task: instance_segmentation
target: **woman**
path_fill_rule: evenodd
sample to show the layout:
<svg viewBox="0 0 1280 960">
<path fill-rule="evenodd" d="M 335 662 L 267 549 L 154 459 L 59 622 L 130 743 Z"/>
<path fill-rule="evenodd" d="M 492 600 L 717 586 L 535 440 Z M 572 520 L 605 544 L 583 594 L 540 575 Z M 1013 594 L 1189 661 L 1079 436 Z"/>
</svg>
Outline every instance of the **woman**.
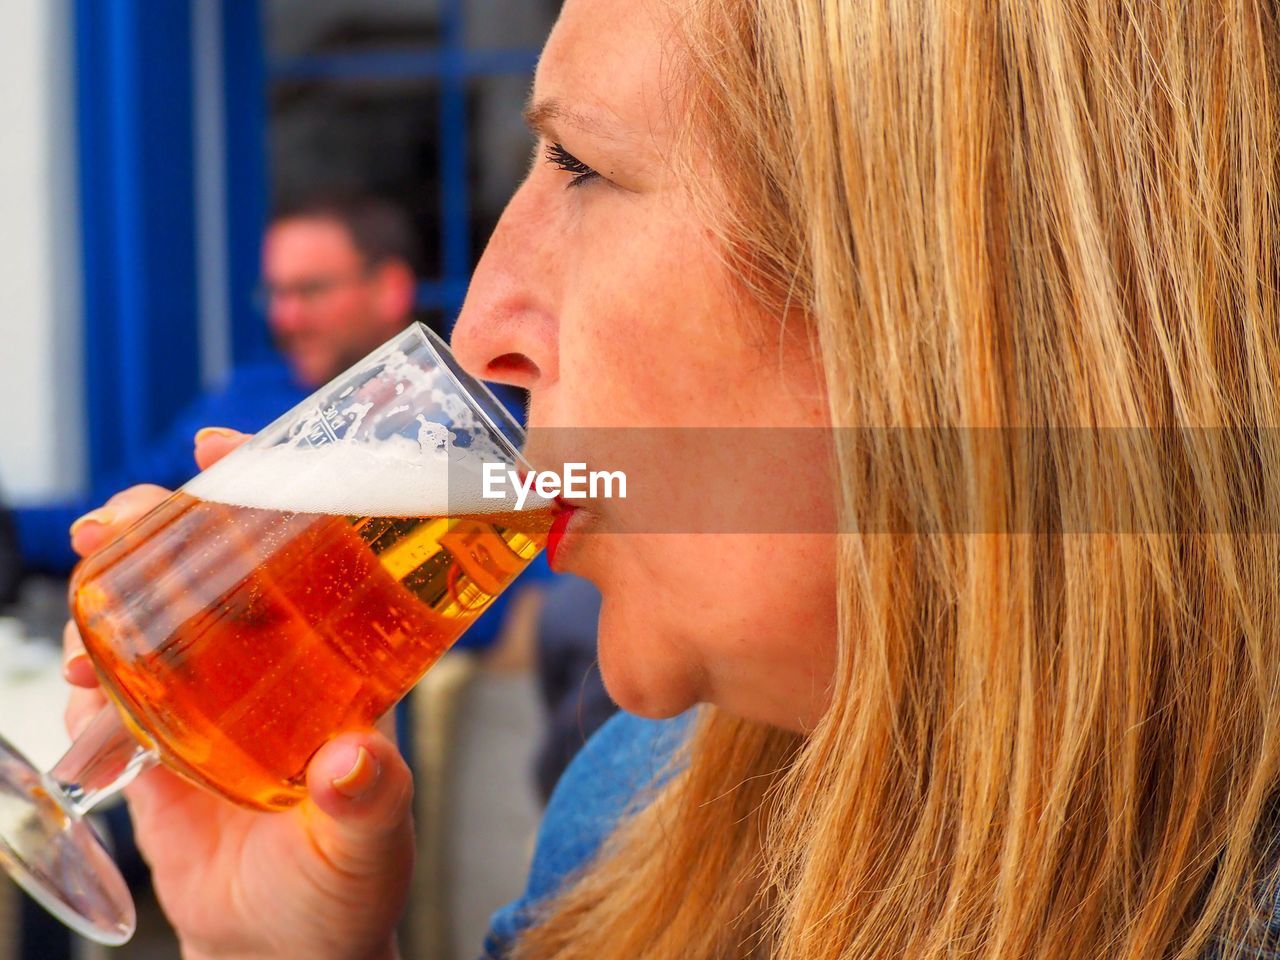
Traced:
<svg viewBox="0 0 1280 960">
<path fill-rule="evenodd" d="M 530 112 L 538 153 L 479 264 L 453 343 L 472 373 L 529 388 L 533 425 L 872 427 L 838 440 L 839 487 L 826 487 L 815 460 L 813 498 L 842 512 L 845 535 L 608 537 L 609 510 L 576 516 L 555 560 L 602 588 L 600 659 L 608 690 L 627 712 L 676 722 L 613 721 L 563 783 L 544 828 L 529 899 L 499 917 L 489 949 L 518 958 L 1183 958 L 1264 952 L 1278 836 L 1268 814 L 1280 773 L 1276 540 L 1243 524 L 1276 501 L 1272 452 L 1248 441 L 1248 428 L 1280 423 L 1276 326 L 1280 39 L 1274 5 L 1248 0 L 1171 4 L 1070 0 L 889 3 L 805 0 L 568 0 L 539 66 Z M 409 869 L 408 776 L 390 746 L 372 734 L 346 734 L 319 752 L 308 773 L 310 800 L 286 816 L 236 810 L 157 770 L 131 788 L 132 808 L 161 900 L 191 957 L 388 957 Z M 90 550 L 160 494 L 134 488 L 73 533 L 77 550 Z M 1117 470 L 1099 470 L 1100 427 L 1215 427 L 1214 443 L 1130 430 Z M 1011 429 L 1028 425 L 1052 427 L 1028 457 Z M 196 450 L 205 465 L 237 440 L 205 434 Z M 96 693 L 78 692 L 71 715 L 82 718 Z M 70 679 L 91 686 L 82 660 L 70 661 Z"/>
</svg>

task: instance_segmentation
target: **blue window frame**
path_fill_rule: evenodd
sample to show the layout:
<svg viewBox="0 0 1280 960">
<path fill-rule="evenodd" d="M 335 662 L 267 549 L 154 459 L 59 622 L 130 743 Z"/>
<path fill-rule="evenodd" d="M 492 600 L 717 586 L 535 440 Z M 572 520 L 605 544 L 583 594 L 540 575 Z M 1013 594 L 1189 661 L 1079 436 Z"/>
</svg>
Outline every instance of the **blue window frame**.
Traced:
<svg viewBox="0 0 1280 960">
<path fill-rule="evenodd" d="M 439 101 L 437 125 L 439 236 L 434 238 L 440 254 L 438 276 L 423 279 L 418 290 L 418 307 L 442 312 L 445 325 L 450 326 L 463 300 L 473 265 L 473 213 L 470 202 L 469 153 L 473 122 L 468 103 L 468 83 L 479 78 L 501 76 L 531 77 L 538 55 L 537 48 L 476 49 L 466 43 L 466 0 L 437 0 L 438 39 L 430 45 L 414 49 L 379 50 L 285 56 L 268 60 L 268 75 L 271 83 L 327 82 L 333 84 L 373 81 L 431 81 L 437 86 Z"/>
<path fill-rule="evenodd" d="M 168 414 L 191 398 L 199 385 L 197 327 L 187 319 L 196 317 L 196 287 L 190 33 L 189 9 L 185 4 L 131 0 L 76 0 L 77 105 L 85 332 L 84 346 L 90 471 L 101 473 L 138 451 L 165 425 Z"/>
<path fill-rule="evenodd" d="M 530 77 L 537 58 L 536 48 L 477 49 L 467 44 L 468 0 L 439 0 L 434 10 L 438 30 L 430 42 L 408 47 L 269 57 L 262 0 L 75 0 L 85 339 L 86 414 L 90 472 L 98 477 L 145 446 L 201 388 L 200 294 L 197 279 L 199 209 L 196 197 L 192 26 L 194 2 L 217 4 L 221 56 L 226 242 L 225 254 L 230 356 L 233 363 L 252 360 L 270 349 L 264 321 L 253 306 L 261 234 L 269 205 L 268 149 L 270 92 L 283 83 L 320 80 L 332 85 L 415 79 L 432 82 L 438 98 L 436 142 L 437 236 L 424 238 L 438 247 L 438 269 L 420 282 L 418 304 L 450 326 L 463 300 L 473 264 L 475 211 L 471 202 L 472 85 L 485 77 Z"/>
</svg>

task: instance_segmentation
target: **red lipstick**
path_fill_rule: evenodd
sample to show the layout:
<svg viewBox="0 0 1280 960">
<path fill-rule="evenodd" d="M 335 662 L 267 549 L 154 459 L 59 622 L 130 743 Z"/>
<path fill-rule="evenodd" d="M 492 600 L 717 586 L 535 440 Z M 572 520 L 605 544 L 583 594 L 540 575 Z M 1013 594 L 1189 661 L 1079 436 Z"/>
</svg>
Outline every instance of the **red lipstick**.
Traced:
<svg viewBox="0 0 1280 960">
<path fill-rule="evenodd" d="M 556 554 L 566 529 L 577 509 L 571 506 L 562 506 L 561 510 L 556 514 L 547 536 L 547 554 L 549 563 L 554 570 Z"/>
</svg>

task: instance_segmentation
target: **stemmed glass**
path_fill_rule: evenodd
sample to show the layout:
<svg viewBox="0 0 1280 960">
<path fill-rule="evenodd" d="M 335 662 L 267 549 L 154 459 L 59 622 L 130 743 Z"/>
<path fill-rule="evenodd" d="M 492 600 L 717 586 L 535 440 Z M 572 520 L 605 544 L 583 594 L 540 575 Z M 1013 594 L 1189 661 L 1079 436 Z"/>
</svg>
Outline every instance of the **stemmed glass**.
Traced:
<svg viewBox="0 0 1280 960">
<path fill-rule="evenodd" d="M 241 805 L 264 810 L 285 810 L 303 798 L 306 762 L 337 732 L 369 726 L 390 709 L 544 547 L 553 505 L 496 502 L 480 497 L 484 462 L 520 467 L 524 431 L 486 387 L 463 372 L 441 339 L 415 323 L 190 482 L 77 568 L 70 587 L 72 613 L 110 700 L 47 774 L 0 737 L 0 861 L 9 875 L 54 915 L 87 938 L 115 946 L 130 939 L 136 915 L 127 885 L 85 815 L 157 762 Z"/>
</svg>

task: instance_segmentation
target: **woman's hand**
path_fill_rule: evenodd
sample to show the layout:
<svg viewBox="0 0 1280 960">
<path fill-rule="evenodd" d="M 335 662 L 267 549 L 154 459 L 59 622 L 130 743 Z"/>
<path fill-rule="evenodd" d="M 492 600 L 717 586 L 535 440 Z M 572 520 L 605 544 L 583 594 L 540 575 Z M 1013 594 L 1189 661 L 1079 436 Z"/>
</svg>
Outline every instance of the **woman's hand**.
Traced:
<svg viewBox="0 0 1280 960">
<path fill-rule="evenodd" d="M 411 775 L 395 747 L 376 731 L 340 735 L 320 750 L 307 768 L 307 798 L 287 813 L 261 813 L 238 807 L 157 766 L 126 788 L 138 846 L 150 865 L 157 897 L 178 934 L 186 960 L 313 957 L 373 960 L 396 956 L 393 929 L 405 902 L 412 866 Z M 140 486 L 125 490 L 73 526 L 72 546 L 82 556 L 97 550 L 169 494 L 160 487 Z M 74 736 L 105 702 L 73 621 L 64 632 L 66 678 L 74 687 L 66 713 L 68 729 Z M 204 429 L 196 438 L 196 461 L 203 470 L 248 438 L 228 431 Z"/>
</svg>

